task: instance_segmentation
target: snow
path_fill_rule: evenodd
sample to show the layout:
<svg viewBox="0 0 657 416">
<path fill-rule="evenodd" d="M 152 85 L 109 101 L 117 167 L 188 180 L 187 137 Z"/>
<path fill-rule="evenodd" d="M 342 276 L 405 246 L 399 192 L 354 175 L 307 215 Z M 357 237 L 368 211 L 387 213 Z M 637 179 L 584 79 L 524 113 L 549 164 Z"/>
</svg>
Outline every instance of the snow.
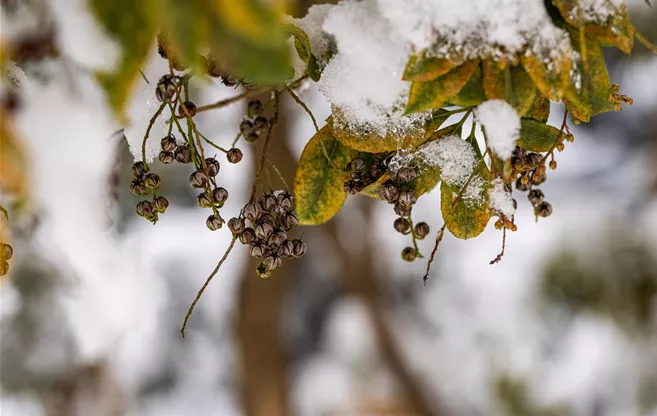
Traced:
<svg viewBox="0 0 657 416">
<path fill-rule="evenodd" d="M 625 3 L 621 0 L 579 0 L 578 4 L 581 6 L 581 10 L 579 7 L 573 7 L 570 17 L 577 21 L 581 19 L 588 23 L 596 23 L 603 24 L 619 10 Z"/>
<path fill-rule="evenodd" d="M 509 218 L 514 215 L 516 209 L 513 203 L 513 199 L 510 192 L 506 188 L 505 184 L 501 178 L 498 178 L 492 181 L 492 188 L 489 189 L 490 207 L 493 211 L 500 213 Z"/>
<path fill-rule="evenodd" d="M 520 118 L 514 108 L 505 101 L 501 100 L 489 100 L 479 105 L 475 111 L 475 116 L 486 132 L 488 146 L 500 157 L 504 159 L 510 158 L 515 147 L 518 139 L 520 128 Z"/>
<path fill-rule="evenodd" d="M 322 4 L 318 5 L 314 5 L 309 8 L 307 14 L 302 18 L 292 19 L 291 23 L 295 25 L 304 31 L 308 37 L 311 45 L 311 49 L 314 55 L 319 59 L 327 52 L 330 44 L 330 39 L 322 29 L 323 24 L 329 12 L 334 6 L 329 4 Z"/>
</svg>

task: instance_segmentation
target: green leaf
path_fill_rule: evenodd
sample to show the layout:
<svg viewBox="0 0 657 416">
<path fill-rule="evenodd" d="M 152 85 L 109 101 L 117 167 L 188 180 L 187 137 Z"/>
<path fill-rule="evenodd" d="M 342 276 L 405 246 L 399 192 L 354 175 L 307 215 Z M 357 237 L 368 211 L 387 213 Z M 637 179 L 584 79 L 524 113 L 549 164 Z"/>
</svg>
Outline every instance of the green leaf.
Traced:
<svg viewBox="0 0 657 416">
<path fill-rule="evenodd" d="M 487 100 L 482 83 L 482 69 L 478 65 L 473 74 L 465 85 L 457 95 L 449 100 L 450 104 L 458 106 L 467 107 L 476 106 Z"/>
<path fill-rule="evenodd" d="M 523 54 L 521 58 L 522 65 L 542 95 L 556 102 L 560 101 L 564 91 L 567 87 L 572 66 L 572 57 L 562 54 L 557 58 L 546 61 L 536 54 Z"/>
<path fill-rule="evenodd" d="M 483 187 L 477 200 L 467 199 L 462 197 L 454 202 L 462 189 L 462 186 L 449 185 L 442 181 L 441 188 L 441 211 L 448 230 L 456 237 L 460 239 L 469 239 L 477 236 L 483 232 L 492 215 L 492 212 L 489 207 L 489 200 L 487 187 Z M 478 181 L 490 182 L 490 174 L 483 163 L 479 163 L 476 174 L 471 183 Z"/>
<path fill-rule="evenodd" d="M 311 54 L 312 54 L 310 41 L 307 35 L 303 30 L 296 26 L 291 24 L 287 23 L 282 26 L 286 32 L 294 37 L 295 41 L 295 47 L 299 56 L 304 62 L 308 62 Z"/>
<path fill-rule="evenodd" d="M 550 111 L 550 101 L 539 93 L 537 93 L 533 103 L 529 109 L 524 116 L 524 118 L 533 119 L 540 122 L 544 124 L 547 123 L 549 117 Z"/>
<path fill-rule="evenodd" d="M 371 130 L 362 129 L 358 131 L 341 128 L 340 123 L 336 123 L 334 119 L 340 119 L 343 117 L 342 112 L 339 108 L 333 106 L 332 111 L 333 115 L 327 120 L 335 137 L 342 143 L 348 147 L 362 152 L 375 153 L 394 151 L 403 148 L 411 148 L 429 139 L 433 133 L 439 128 L 449 116 L 443 114 L 447 112 L 443 110 L 436 111 L 433 117 L 411 134 L 401 137 L 393 133 L 389 133 L 384 137 Z"/>
<path fill-rule="evenodd" d="M 501 99 L 506 101 L 514 107 L 520 116 L 524 115 L 530 108 L 534 102 L 537 92 L 535 84 L 521 65 L 517 65 L 513 67 L 504 66 L 490 59 L 484 62 L 483 69 L 483 87 L 486 93 L 487 99 Z"/>
<path fill-rule="evenodd" d="M 412 83 L 409 95 L 408 103 L 406 109 L 406 114 L 432 109 L 436 109 L 442 107 L 460 92 L 474 73 L 479 65 L 479 60 L 469 61 L 440 77 L 430 81 L 424 82 L 416 81 Z"/>
<path fill-rule="evenodd" d="M 518 141 L 517 145 L 524 149 L 535 152 L 545 152 L 550 150 L 556 144 L 560 131 L 560 130 L 556 128 L 532 119 L 523 118 L 521 121 L 520 137 Z"/>
<path fill-rule="evenodd" d="M 320 224 L 329 220 L 338 213 L 346 198 L 346 194 L 344 190 L 344 184 L 349 178 L 349 173 L 339 168 L 345 166 L 351 161 L 352 151 L 334 138 L 328 125 L 314 135 L 304 148 L 297 169 L 295 179 L 295 190 L 296 210 L 301 224 L 308 225 Z M 332 163 L 328 161 L 322 147 L 322 142 Z"/>
<path fill-rule="evenodd" d="M 463 62 L 456 62 L 448 59 L 433 57 L 427 57 L 426 51 L 423 53 L 412 55 L 409 60 L 405 69 L 402 79 L 406 81 L 431 81 L 446 74 Z"/>
</svg>

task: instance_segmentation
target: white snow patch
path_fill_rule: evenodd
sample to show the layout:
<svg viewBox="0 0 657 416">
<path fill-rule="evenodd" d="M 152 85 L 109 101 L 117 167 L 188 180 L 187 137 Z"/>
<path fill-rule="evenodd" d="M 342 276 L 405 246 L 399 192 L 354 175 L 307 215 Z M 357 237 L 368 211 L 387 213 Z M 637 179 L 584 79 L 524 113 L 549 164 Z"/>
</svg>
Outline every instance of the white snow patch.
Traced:
<svg viewBox="0 0 657 416">
<path fill-rule="evenodd" d="M 500 157 L 505 159 L 510 158 L 515 147 L 518 139 L 520 128 L 520 118 L 514 108 L 505 101 L 496 99 L 487 101 L 479 105 L 475 112 L 476 117 L 486 131 L 488 142 L 488 146 Z"/>
<path fill-rule="evenodd" d="M 305 32 L 309 39 L 311 45 L 311 49 L 314 55 L 320 59 L 328 50 L 330 43 L 330 38 L 322 29 L 323 24 L 330 10 L 336 6 L 329 4 L 322 4 L 318 5 L 314 5 L 309 8 L 307 14 L 302 18 L 294 19 L 290 19 L 290 22 Z"/>
<path fill-rule="evenodd" d="M 509 218 L 514 215 L 516 208 L 515 208 L 511 194 L 506 188 L 504 182 L 499 178 L 492 181 L 492 187 L 489 191 L 490 207 L 493 211 L 498 212 Z"/>
</svg>

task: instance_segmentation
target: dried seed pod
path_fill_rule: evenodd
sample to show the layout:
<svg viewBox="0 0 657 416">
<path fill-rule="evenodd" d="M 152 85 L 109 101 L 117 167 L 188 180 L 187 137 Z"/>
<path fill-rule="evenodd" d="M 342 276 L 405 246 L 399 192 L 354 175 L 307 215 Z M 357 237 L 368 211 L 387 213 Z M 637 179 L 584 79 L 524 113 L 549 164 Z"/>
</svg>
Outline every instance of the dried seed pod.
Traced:
<svg viewBox="0 0 657 416">
<path fill-rule="evenodd" d="M 262 240 L 266 240 L 272 235 L 274 231 L 274 227 L 271 224 L 267 223 L 256 225 L 255 232 L 257 238 Z"/>
<path fill-rule="evenodd" d="M 281 217 L 281 224 L 284 230 L 290 230 L 299 224 L 299 219 L 296 213 L 292 212 L 287 214 L 286 214 Z"/>
<path fill-rule="evenodd" d="M 264 194 L 260 199 L 260 205 L 263 209 L 264 211 L 273 212 L 275 211 L 278 205 L 276 198 L 271 194 Z"/>
<path fill-rule="evenodd" d="M 213 202 L 212 195 L 208 192 L 203 192 L 197 196 L 197 203 L 200 207 L 204 208 L 208 208 L 213 206 Z"/>
<path fill-rule="evenodd" d="M 241 150 L 237 148 L 230 148 L 226 154 L 227 159 L 229 163 L 235 164 L 239 163 L 242 159 L 243 158 L 243 154 Z"/>
<path fill-rule="evenodd" d="M 383 176 L 384 172 L 384 168 L 381 164 L 377 163 L 370 165 L 369 173 L 372 178 L 372 179 L 376 180 Z"/>
<path fill-rule="evenodd" d="M 270 277 L 271 273 L 271 271 L 262 263 L 261 263 L 257 266 L 256 270 L 256 274 L 259 278 L 266 279 Z"/>
<path fill-rule="evenodd" d="M 364 171 L 366 166 L 364 160 L 360 158 L 357 158 L 352 160 L 352 161 L 348 163 L 347 168 L 348 171 L 357 172 L 362 172 Z"/>
<path fill-rule="evenodd" d="M 136 161 L 132 166 L 132 172 L 134 177 L 137 178 L 142 178 L 149 169 L 147 164 L 142 161 Z"/>
<path fill-rule="evenodd" d="M 530 179 L 532 184 L 534 185 L 538 185 L 542 184 L 546 181 L 547 177 L 546 173 L 541 173 L 537 171 L 534 171 L 531 175 Z"/>
<path fill-rule="evenodd" d="M 205 189 L 205 188 L 209 187 L 210 182 L 208 177 L 206 173 L 201 171 L 195 171 L 190 175 L 189 180 L 189 185 L 193 188 L 201 188 Z"/>
<path fill-rule="evenodd" d="M 565 148 L 565 146 L 563 142 L 556 144 L 556 149 L 560 152 L 562 152 Z"/>
<path fill-rule="evenodd" d="M 253 124 L 254 128 L 257 130 L 263 130 L 267 128 L 269 124 L 269 122 L 267 118 L 260 116 L 259 116 L 254 119 Z"/>
<path fill-rule="evenodd" d="M 293 248 L 292 253 L 293 257 L 299 258 L 305 255 L 307 248 L 306 244 L 301 240 L 299 239 L 295 239 L 297 240 L 293 240 Z"/>
<path fill-rule="evenodd" d="M 276 252 L 278 256 L 283 257 L 290 257 L 292 251 L 291 251 L 293 247 L 293 243 L 291 247 L 290 245 L 291 241 L 289 240 L 285 240 L 278 248 Z"/>
<path fill-rule="evenodd" d="M 161 139 L 161 148 L 163 152 L 174 152 L 177 147 L 177 143 L 175 138 L 173 135 L 169 135 Z"/>
<path fill-rule="evenodd" d="M 246 227 L 239 235 L 239 239 L 242 244 L 250 244 L 256 240 L 256 237 L 254 229 L 250 227 Z"/>
<path fill-rule="evenodd" d="M 250 252 L 251 256 L 257 258 L 261 258 L 265 254 L 265 250 L 266 250 L 263 244 L 257 243 L 253 243 L 250 247 Z"/>
<path fill-rule="evenodd" d="M 518 146 L 516 146 L 512 153 L 514 157 L 524 157 L 524 156 L 526 153 L 525 149 L 522 148 Z"/>
<path fill-rule="evenodd" d="M 286 239 L 285 237 L 284 239 L 284 234 L 278 233 L 274 233 L 268 238 L 267 243 L 270 247 L 277 247 L 281 245 Z"/>
<path fill-rule="evenodd" d="M 0 243 L 0 259 L 4 260 L 8 260 L 12 258 L 13 254 L 13 250 L 12 246 L 6 243 Z"/>
<path fill-rule="evenodd" d="M 429 225 L 425 222 L 421 222 L 416 224 L 414 228 L 414 232 L 415 236 L 419 239 L 423 239 L 430 233 L 430 229 Z"/>
<path fill-rule="evenodd" d="M 221 205 L 227 200 L 229 195 L 227 190 L 226 189 L 222 187 L 218 187 L 213 190 L 212 195 L 213 200 L 215 204 Z"/>
<path fill-rule="evenodd" d="M 193 102 L 189 101 L 184 101 L 186 102 L 182 103 L 178 110 L 179 116 L 182 117 L 193 117 L 196 115 L 197 109 L 196 105 Z"/>
<path fill-rule="evenodd" d="M 219 217 L 213 214 L 209 216 L 208 217 L 206 221 L 206 225 L 210 230 L 214 231 L 218 230 L 222 228 L 223 222 Z"/>
<path fill-rule="evenodd" d="M 257 116 L 261 114 L 263 110 L 263 105 L 261 101 L 256 99 L 257 100 L 252 100 L 248 102 L 247 107 L 247 115 L 252 118 Z"/>
<path fill-rule="evenodd" d="M 232 87 L 237 86 L 240 82 L 237 78 L 229 74 L 225 74 L 223 75 L 222 76 L 222 82 L 225 86 Z"/>
<path fill-rule="evenodd" d="M 356 182 L 360 181 L 362 178 L 363 173 L 361 172 L 354 172 L 350 173 L 350 178 Z"/>
<path fill-rule="evenodd" d="M 402 250 L 402 251 L 401 255 L 402 259 L 408 262 L 413 262 L 417 257 L 417 251 L 412 247 L 407 247 Z"/>
<path fill-rule="evenodd" d="M 261 216 L 256 220 L 257 225 L 267 223 L 273 226 L 274 227 L 278 224 L 272 215 L 266 212 L 263 212 Z"/>
<path fill-rule="evenodd" d="M 505 227 L 505 223 L 504 220 L 500 219 L 498 219 L 495 223 L 494 225 L 497 230 L 501 230 Z"/>
<path fill-rule="evenodd" d="M 529 183 L 524 183 L 521 178 L 518 178 L 516 181 L 515 185 L 517 190 L 521 192 L 525 192 L 529 190 L 531 188 L 530 187 Z"/>
<path fill-rule="evenodd" d="M 244 216 L 249 220 L 255 222 L 262 214 L 262 209 L 259 204 L 257 204 L 252 202 L 247 204 L 244 208 Z"/>
<path fill-rule="evenodd" d="M 575 138 L 573 134 L 572 133 L 568 133 L 567 135 L 566 133 L 565 139 L 566 141 L 571 142 L 571 143 L 575 141 Z"/>
<path fill-rule="evenodd" d="M 155 213 L 155 209 L 153 205 L 150 201 L 145 200 L 143 201 L 139 201 L 136 206 L 136 213 L 140 216 L 147 218 L 153 214 Z"/>
<path fill-rule="evenodd" d="M 556 160 L 551 160 L 549 163 L 549 168 L 552 170 L 556 170 L 557 168 L 557 164 Z"/>
<path fill-rule="evenodd" d="M 525 158 L 528 166 L 532 169 L 538 167 L 542 159 L 541 155 L 537 153 L 532 152 L 527 154 Z"/>
<path fill-rule="evenodd" d="M 397 188 L 392 184 L 385 184 L 381 189 L 380 194 L 382 199 L 390 203 L 395 203 L 397 200 L 399 196 L 399 192 Z"/>
<path fill-rule="evenodd" d="M 135 195 L 141 196 L 146 194 L 149 192 L 143 179 L 133 179 L 130 184 L 130 188 L 131 192 Z"/>
<path fill-rule="evenodd" d="M 514 170 L 518 172 L 522 172 L 526 171 L 529 167 L 527 162 L 525 158 L 523 157 L 517 156 L 513 156 L 511 159 L 511 165 Z"/>
<path fill-rule="evenodd" d="M 553 211 L 552 205 L 548 202 L 547 201 L 543 201 L 537 206 L 536 207 L 536 214 L 541 217 L 547 217 L 551 215 Z"/>
<path fill-rule="evenodd" d="M 408 182 L 412 181 L 417 177 L 417 173 L 415 169 L 410 167 L 403 167 L 398 170 L 397 174 L 397 178 L 402 182 Z"/>
<path fill-rule="evenodd" d="M 398 232 L 403 234 L 407 233 L 410 229 L 411 225 L 407 218 L 399 217 L 394 222 L 394 229 Z"/>
<path fill-rule="evenodd" d="M 345 192 L 349 195 L 355 195 L 359 192 L 357 186 L 356 182 L 352 180 L 348 180 L 350 181 L 345 182 L 343 188 Z"/>
<path fill-rule="evenodd" d="M 272 256 L 268 256 L 264 259 L 262 264 L 269 270 L 272 271 L 278 268 L 282 265 L 282 259 L 278 256 L 270 255 Z"/>
<path fill-rule="evenodd" d="M 253 128 L 254 127 L 252 122 L 248 120 L 242 120 L 239 126 L 239 129 L 241 134 L 246 136 Z"/>
<path fill-rule="evenodd" d="M 149 173 L 146 175 L 145 182 L 146 186 L 151 189 L 158 189 L 161 183 L 161 179 L 160 179 L 159 175 L 158 175 L 154 173 Z"/>
<path fill-rule="evenodd" d="M 408 207 L 403 205 L 398 202 L 394 206 L 394 212 L 398 215 L 402 217 L 406 217 L 410 215 L 412 210 L 412 207 Z"/>
<path fill-rule="evenodd" d="M 417 197 L 414 191 L 412 190 L 404 190 L 399 193 L 399 198 L 398 203 L 403 206 L 411 208 L 417 201 Z"/>
<path fill-rule="evenodd" d="M 172 152 L 165 152 L 163 151 L 159 153 L 158 157 L 161 163 L 166 164 L 171 164 L 175 160 L 174 153 Z"/>
<path fill-rule="evenodd" d="M 273 194 L 275 194 L 278 204 L 281 208 L 287 212 L 290 212 L 294 210 L 294 196 L 284 191 L 277 191 Z"/>
<path fill-rule="evenodd" d="M 256 132 L 252 132 L 247 135 L 244 138 L 246 142 L 251 144 L 256 142 L 260 137 L 260 135 Z"/>
<path fill-rule="evenodd" d="M 539 189 L 532 189 L 528 194 L 528 199 L 532 205 L 537 205 L 543 201 L 544 197 L 544 193 Z"/>
<path fill-rule="evenodd" d="M 205 162 L 207 169 L 207 173 L 210 177 L 214 177 L 217 176 L 220 170 L 220 165 L 218 161 L 214 158 L 207 158 L 206 157 Z"/>
<path fill-rule="evenodd" d="M 239 235 L 245 230 L 246 226 L 243 219 L 242 219 L 238 217 L 232 217 L 228 222 L 228 227 L 231 232 L 236 235 Z"/>
<path fill-rule="evenodd" d="M 192 158 L 192 156 L 191 151 L 187 145 L 183 145 L 178 147 L 175 149 L 174 154 L 175 159 L 177 162 L 186 164 L 191 162 Z"/>
<path fill-rule="evenodd" d="M 159 212 L 160 213 L 164 213 L 168 207 L 169 206 L 169 202 L 166 198 L 162 196 L 159 196 L 154 199 L 153 203 L 155 210 Z"/>
<path fill-rule="evenodd" d="M 176 77 L 170 74 L 164 74 L 159 80 L 157 84 L 155 94 L 157 99 L 161 102 L 170 101 L 176 93 L 177 89 L 177 81 Z"/>
</svg>

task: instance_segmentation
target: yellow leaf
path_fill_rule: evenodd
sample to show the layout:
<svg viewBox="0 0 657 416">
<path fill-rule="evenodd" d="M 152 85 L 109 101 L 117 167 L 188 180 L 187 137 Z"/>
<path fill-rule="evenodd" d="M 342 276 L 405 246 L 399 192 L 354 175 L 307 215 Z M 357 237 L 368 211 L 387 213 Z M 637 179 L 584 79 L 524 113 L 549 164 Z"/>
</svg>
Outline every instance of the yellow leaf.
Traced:
<svg viewBox="0 0 657 416">
<path fill-rule="evenodd" d="M 563 54 L 556 58 L 551 58 L 546 60 L 534 54 L 523 54 L 521 61 L 523 66 L 538 89 L 544 96 L 551 100 L 556 102 L 560 101 L 564 91 L 567 87 L 572 66 L 572 57 Z"/>
<path fill-rule="evenodd" d="M 426 52 L 411 56 L 408 62 L 403 75 L 403 80 L 410 81 L 431 81 L 446 74 L 456 67 L 462 64 L 462 62 L 457 62 L 449 59 L 433 57 L 427 57 Z"/>
</svg>

